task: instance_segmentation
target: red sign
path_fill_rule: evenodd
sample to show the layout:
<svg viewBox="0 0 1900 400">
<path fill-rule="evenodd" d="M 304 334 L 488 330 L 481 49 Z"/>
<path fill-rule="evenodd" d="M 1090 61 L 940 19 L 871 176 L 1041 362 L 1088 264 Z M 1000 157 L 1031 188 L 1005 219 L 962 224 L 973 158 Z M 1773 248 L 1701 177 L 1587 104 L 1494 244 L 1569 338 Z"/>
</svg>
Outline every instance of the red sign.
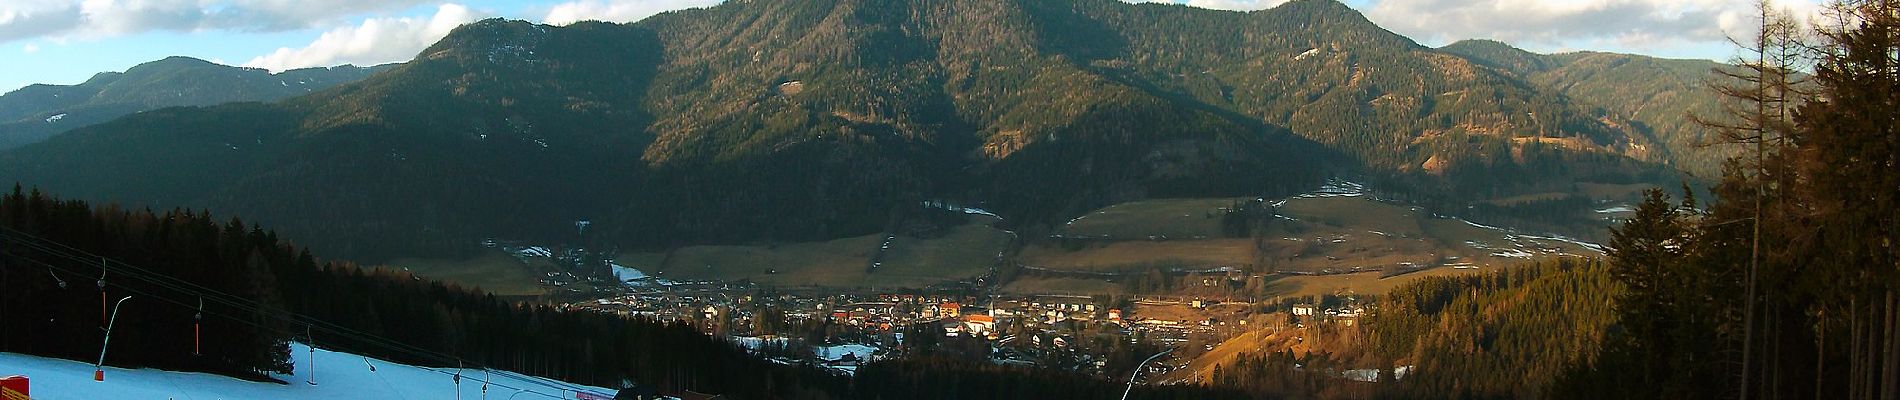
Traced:
<svg viewBox="0 0 1900 400">
<path fill-rule="evenodd" d="M 17 375 L 0 378 L 0 399 L 9 400 L 29 400 L 29 382 L 27 377 Z"/>
</svg>

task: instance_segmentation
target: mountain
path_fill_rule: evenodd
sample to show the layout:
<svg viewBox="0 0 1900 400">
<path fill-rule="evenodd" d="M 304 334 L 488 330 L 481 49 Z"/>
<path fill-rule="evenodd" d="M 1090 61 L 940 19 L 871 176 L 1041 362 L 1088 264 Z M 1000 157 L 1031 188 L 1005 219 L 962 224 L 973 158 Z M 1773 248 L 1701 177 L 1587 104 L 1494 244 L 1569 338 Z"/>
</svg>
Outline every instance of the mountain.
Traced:
<svg viewBox="0 0 1900 400">
<path fill-rule="evenodd" d="M 459 28 L 409 62 L 363 80 L 272 104 L 249 103 L 147 112 L 0 154 L 0 177 L 86 198 L 165 206 L 203 207 L 265 223 L 328 254 L 371 260 L 402 255 L 467 251 L 482 237 L 575 240 L 574 220 L 602 221 L 586 240 L 624 246 L 661 247 L 695 243 L 796 241 L 868 234 L 925 213 L 925 200 L 945 200 L 994 210 L 1015 227 L 1049 226 L 1101 205 L 1149 197 L 1282 195 L 1316 186 L 1329 174 L 1350 173 L 1423 197 L 1461 199 L 1573 190 L 1578 183 L 1670 182 L 1651 141 L 1629 123 L 1501 70 L 1416 44 L 1332 0 L 1303 0 L 1249 13 L 1103 0 L 851 0 L 805 1 L 756 0 L 660 14 L 633 24 L 582 23 L 561 27 L 488 19 Z"/>
<path fill-rule="evenodd" d="M 262 69 L 225 66 L 189 57 L 175 56 L 138 65 L 121 72 L 102 72 L 78 85 L 31 85 L 0 96 L 0 149 L 7 149 L 35 142 L 74 129 L 112 120 L 128 114 L 175 106 L 203 106 L 242 101 L 273 101 L 359 80 L 388 67 L 359 67 L 347 65 L 337 67 L 296 69 L 274 74 Z"/>
<path fill-rule="evenodd" d="M 1692 116 L 1723 117 L 1722 97 L 1708 85 L 1722 78 L 1716 71 L 1730 66 L 1707 60 L 1667 59 L 1625 54 L 1593 52 L 1577 52 L 1547 55 L 1528 52 L 1497 41 L 1483 40 L 1465 40 L 1448 45 L 1439 49 L 1506 72 L 1552 92 L 1558 93 L 1633 123 L 1629 128 L 1647 136 L 1657 145 L 1658 159 L 1699 176 L 1711 178 L 1719 176 L 1721 162 L 1736 154 L 1740 147 L 1712 145 L 1719 138 L 1713 130 L 1702 128 L 1693 121 Z"/>
</svg>

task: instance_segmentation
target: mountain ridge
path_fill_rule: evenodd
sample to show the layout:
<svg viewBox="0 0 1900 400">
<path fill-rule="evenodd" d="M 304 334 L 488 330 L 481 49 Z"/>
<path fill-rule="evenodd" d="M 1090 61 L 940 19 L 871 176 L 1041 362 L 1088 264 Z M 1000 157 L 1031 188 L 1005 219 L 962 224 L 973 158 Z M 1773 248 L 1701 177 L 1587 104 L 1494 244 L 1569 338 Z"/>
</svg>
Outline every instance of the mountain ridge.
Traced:
<svg viewBox="0 0 1900 400">
<path fill-rule="evenodd" d="M 1721 162 L 1738 154 L 1739 149 L 1712 145 L 1718 142 L 1713 130 L 1703 128 L 1693 120 L 1694 115 L 1712 119 L 1725 115 L 1721 97 L 1709 86 L 1723 78 L 1716 72 L 1732 66 L 1707 60 L 1662 58 L 1628 54 L 1588 51 L 1542 54 L 1522 50 L 1501 42 L 1486 40 L 1466 40 L 1450 44 L 1439 49 L 1516 75 L 1529 82 L 1625 117 L 1636 124 L 1631 128 L 1647 135 L 1658 145 L 1664 161 L 1698 176 L 1708 178 L 1719 177 Z"/>
<path fill-rule="evenodd" d="M 0 95 L 0 150 L 26 145 L 75 129 L 109 121 L 125 115 L 173 106 L 204 106 L 245 101 L 272 101 L 303 94 L 361 79 L 390 66 L 359 67 L 352 65 L 296 69 L 273 73 L 262 69 L 227 66 L 191 57 L 172 56 L 136 65 L 122 72 L 101 72 L 76 85 L 34 84 Z"/>
<path fill-rule="evenodd" d="M 0 155 L 0 175 L 77 196 L 215 209 L 269 224 L 320 249 L 371 259 L 399 254 L 459 251 L 488 236 L 572 237 L 572 220 L 603 220 L 604 242 L 645 247 L 700 243 L 808 240 L 870 233 L 923 213 L 923 200 L 948 200 L 992 208 L 1017 227 L 1045 226 L 1108 203 L 1151 197 L 1261 195 L 1295 193 L 1337 173 L 1361 174 L 1397 189 L 1453 199 L 1564 189 L 1583 181 L 1663 180 L 1645 136 L 1622 128 L 1626 123 L 1498 71 L 1416 44 L 1332 0 L 1305 0 L 1247 13 L 1101 0 L 1048 1 L 900 0 L 760 1 L 662 13 L 630 25 L 588 22 L 559 27 L 490 19 L 460 27 L 411 61 L 368 79 L 276 103 L 185 109 L 136 116 Z M 119 167 L 75 172 L 72 164 L 98 159 Z M 182 185 L 128 185 L 126 179 Z"/>
</svg>

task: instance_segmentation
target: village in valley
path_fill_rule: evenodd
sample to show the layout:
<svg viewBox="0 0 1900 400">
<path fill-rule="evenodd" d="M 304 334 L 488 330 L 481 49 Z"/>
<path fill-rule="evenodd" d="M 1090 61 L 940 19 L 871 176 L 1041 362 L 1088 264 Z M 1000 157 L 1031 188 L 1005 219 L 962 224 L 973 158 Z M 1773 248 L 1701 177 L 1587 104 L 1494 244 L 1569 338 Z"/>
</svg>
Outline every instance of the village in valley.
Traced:
<svg viewBox="0 0 1900 400">
<path fill-rule="evenodd" d="M 879 293 L 828 293 L 705 283 L 654 285 L 599 299 L 566 303 L 566 307 L 688 323 L 708 334 L 726 337 L 777 362 L 825 366 L 841 373 L 851 373 L 858 364 L 925 348 L 1001 364 L 1031 365 L 1100 374 L 1110 369 L 1109 360 L 1129 352 L 1173 349 L 1178 354 L 1146 365 L 1146 373 L 1158 376 L 1182 366 L 1196 355 L 1246 331 L 1295 329 L 1317 324 L 1351 325 L 1368 310 L 1351 296 L 1283 300 L 1061 295 L 994 295 L 972 281 L 961 287 L 945 287 L 932 290 Z"/>
<path fill-rule="evenodd" d="M 1529 260 L 1591 257 L 1601 253 L 1598 245 L 1552 233 L 1530 234 L 1430 212 L 1419 206 L 1383 199 L 1361 184 L 1336 179 L 1311 192 L 1280 199 L 1170 199 L 1119 204 L 1092 211 L 1030 241 L 1001 227 L 1002 218 L 983 209 L 930 200 L 921 205 L 937 216 L 869 235 L 818 242 L 683 247 L 662 252 L 629 252 L 491 239 L 481 243 L 492 253 L 488 258 L 448 262 L 400 260 L 392 266 L 429 278 L 444 278 L 566 308 L 685 324 L 777 363 L 822 367 L 839 374 L 853 374 L 861 364 L 922 353 L 1002 365 L 1032 366 L 1102 376 L 1133 376 L 1142 381 L 1181 382 L 1207 379 L 1210 366 L 1235 353 L 1267 351 L 1322 353 L 1354 345 L 1356 326 L 1376 310 L 1378 296 L 1398 285 L 1427 277 L 1463 275 L 1510 268 Z M 1376 383 L 1381 373 L 1342 368 L 1329 373 L 1337 378 Z M 1628 214 L 1611 195 L 1596 201 L 1601 219 Z M 589 222 L 577 221 L 575 243 L 589 243 Z"/>
</svg>

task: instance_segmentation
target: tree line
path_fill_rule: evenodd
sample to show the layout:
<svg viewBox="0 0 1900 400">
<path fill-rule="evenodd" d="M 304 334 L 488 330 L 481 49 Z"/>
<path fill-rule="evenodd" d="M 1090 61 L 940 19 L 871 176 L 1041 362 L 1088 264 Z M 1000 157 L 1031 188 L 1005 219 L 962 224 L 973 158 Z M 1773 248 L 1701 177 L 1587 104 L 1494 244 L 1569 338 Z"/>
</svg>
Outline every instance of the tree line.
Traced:
<svg viewBox="0 0 1900 400">
<path fill-rule="evenodd" d="M 1809 29 L 1795 22 L 1788 13 L 1763 5 L 1761 30 L 1748 47 L 1749 58 L 1722 89 L 1731 99 L 1731 114 L 1702 120 L 1748 152 L 1728 161 L 1712 202 L 1702 206 L 1690 195 L 1675 203 L 1652 191 L 1629 222 L 1613 232 L 1612 253 L 1614 272 L 1627 289 L 1619 299 L 1622 331 L 1612 337 L 1600 363 L 1578 379 L 1591 395 L 1676 398 L 1891 398 L 1900 392 L 1900 263 L 1900 159 L 1900 134 L 1893 125 L 1900 108 L 1900 3 L 1890 0 L 1846 0 L 1828 3 L 1829 17 Z M 1654 382 L 1648 389 L 1606 383 L 1632 381 Z"/>
<path fill-rule="evenodd" d="M 220 224 L 204 211 L 175 210 L 159 213 L 62 199 L 16 187 L 0 203 L 0 311 L 0 351 L 90 361 L 99 351 L 102 303 L 133 296 L 117 314 L 107 365 L 207 372 L 262 381 L 309 366 L 294 363 L 287 344 L 293 341 L 409 364 L 438 367 L 492 368 L 608 388 L 630 382 L 657 387 L 666 392 L 716 393 L 738 398 L 832 399 L 911 397 L 915 388 L 950 388 L 930 393 L 951 398 L 1116 397 L 1117 382 L 1071 372 L 997 367 L 982 361 L 945 359 L 933 356 L 868 363 L 856 380 L 816 368 L 775 364 L 725 340 L 704 335 L 685 322 L 657 320 L 543 304 L 509 302 L 487 294 L 393 270 L 338 261 L 322 261 L 271 232 L 235 219 Z M 1140 387 L 1134 399 L 1235 398 L 1234 392 L 1196 386 Z M 102 261 L 110 266 L 99 286 Z"/>
<path fill-rule="evenodd" d="M 0 351 L 84 360 L 98 356 L 101 301 L 134 296 L 117 315 L 108 365 L 211 372 L 262 381 L 304 366 L 292 365 L 287 345 L 292 340 L 394 361 L 429 366 L 488 367 L 613 388 L 625 380 L 668 389 L 728 394 L 749 398 L 801 398 L 846 392 L 847 381 L 820 371 L 773 365 L 728 342 L 703 335 L 684 323 L 628 317 L 545 304 L 512 303 L 494 296 L 384 268 L 369 268 L 345 262 L 322 262 L 272 233 L 236 220 L 218 224 L 207 213 L 179 210 L 160 213 L 101 207 L 16 189 L 0 199 L 0 223 L 8 229 L 0 246 L 0 318 L 9 321 L 0 332 Z M 76 251 L 105 256 L 108 260 L 65 257 Z M 99 288 L 101 261 L 112 265 Z M 181 291 L 178 281 L 201 288 L 203 292 Z M 152 275 L 140 277 L 124 266 L 133 266 Z M 203 335 L 194 339 L 194 324 Z"/>
</svg>

